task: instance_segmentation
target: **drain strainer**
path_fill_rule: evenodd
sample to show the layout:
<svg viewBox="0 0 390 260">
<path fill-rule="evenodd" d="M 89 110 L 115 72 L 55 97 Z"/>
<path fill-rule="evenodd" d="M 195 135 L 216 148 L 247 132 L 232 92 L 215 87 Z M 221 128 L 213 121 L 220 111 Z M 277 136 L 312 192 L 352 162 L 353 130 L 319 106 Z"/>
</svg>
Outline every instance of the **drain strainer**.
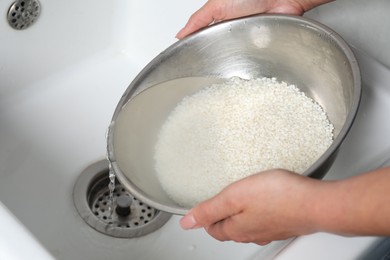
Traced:
<svg viewBox="0 0 390 260">
<path fill-rule="evenodd" d="M 116 183 L 113 195 L 113 203 L 111 206 L 110 194 L 108 185 L 110 181 L 108 171 L 109 171 L 108 162 L 104 160 L 93 164 L 84 170 L 78 179 L 74 187 L 73 196 L 74 203 L 79 214 L 89 226 L 100 232 L 114 237 L 129 238 L 142 236 L 150 233 L 156 230 L 166 223 L 171 216 L 171 214 L 160 211 L 149 206 L 128 193 L 122 184 Z"/>
<path fill-rule="evenodd" d="M 8 12 L 7 18 L 8 22 L 12 28 L 19 30 L 26 29 L 36 21 L 40 13 L 41 9 L 40 4 L 38 0 L 18 0 L 11 5 Z"/>
</svg>

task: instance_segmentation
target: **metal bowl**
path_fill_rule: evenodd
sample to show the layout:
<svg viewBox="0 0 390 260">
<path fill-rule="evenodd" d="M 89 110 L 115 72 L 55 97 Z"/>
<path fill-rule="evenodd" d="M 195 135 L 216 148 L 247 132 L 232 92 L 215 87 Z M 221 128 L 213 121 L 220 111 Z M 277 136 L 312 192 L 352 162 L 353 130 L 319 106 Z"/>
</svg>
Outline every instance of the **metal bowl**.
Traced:
<svg viewBox="0 0 390 260">
<path fill-rule="evenodd" d="M 236 76 L 246 79 L 260 77 L 275 77 L 279 80 L 298 86 L 302 91 L 322 105 L 334 127 L 335 140 L 329 148 L 304 174 L 311 177 L 322 178 L 334 161 L 339 147 L 353 123 L 360 102 L 361 90 L 360 71 L 354 55 L 348 45 L 337 33 L 317 22 L 301 17 L 282 15 L 259 15 L 220 23 L 200 31 L 172 45 L 150 62 L 136 77 L 122 96 L 114 113 L 108 133 L 108 158 L 119 180 L 135 197 L 157 209 L 175 214 L 184 214 L 189 210 L 177 204 L 168 197 L 160 185 L 154 169 L 153 150 L 157 133 L 169 113 L 184 96 L 189 95 L 206 85 Z"/>
</svg>

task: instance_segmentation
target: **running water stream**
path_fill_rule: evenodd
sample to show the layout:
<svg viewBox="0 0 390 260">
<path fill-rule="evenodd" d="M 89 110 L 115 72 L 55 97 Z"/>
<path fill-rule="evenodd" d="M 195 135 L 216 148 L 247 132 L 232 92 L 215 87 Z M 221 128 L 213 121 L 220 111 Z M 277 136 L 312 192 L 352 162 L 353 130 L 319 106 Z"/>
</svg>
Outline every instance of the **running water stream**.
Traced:
<svg viewBox="0 0 390 260">
<path fill-rule="evenodd" d="M 108 211 L 108 218 L 111 218 L 113 213 L 114 205 L 114 199 L 115 181 L 116 177 L 113 168 L 112 170 L 111 162 L 109 165 L 109 179 L 110 181 L 108 185 L 109 191 Z"/>
</svg>

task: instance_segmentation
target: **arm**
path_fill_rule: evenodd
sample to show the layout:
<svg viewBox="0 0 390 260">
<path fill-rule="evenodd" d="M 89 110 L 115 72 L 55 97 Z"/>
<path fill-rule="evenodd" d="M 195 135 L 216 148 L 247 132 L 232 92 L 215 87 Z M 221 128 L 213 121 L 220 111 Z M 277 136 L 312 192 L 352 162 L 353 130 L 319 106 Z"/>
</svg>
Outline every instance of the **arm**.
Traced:
<svg viewBox="0 0 390 260">
<path fill-rule="evenodd" d="M 334 0 L 209 0 L 208 2 L 191 16 L 184 28 L 180 30 L 176 36 L 179 40 L 194 32 L 215 22 L 251 15 L 261 13 L 279 13 L 299 15 L 317 6 Z"/>
<path fill-rule="evenodd" d="M 321 198 L 318 198 L 316 202 L 317 206 L 312 209 L 312 214 L 317 223 L 318 230 L 345 235 L 383 235 L 390 236 L 390 166 L 344 180 L 324 183 L 322 192 L 328 197 L 321 202 Z"/>
<path fill-rule="evenodd" d="M 313 179 L 283 170 L 273 170 L 253 175 L 230 185 L 213 198 L 201 203 L 192 209 L 181 221 L 181 225 L 184 229 L 204 227 L 210 235 L 219 240 L 233 240 L 239 242 L 252 242 L 263 245 L 270 241 L 286 239 L 290 237 L 318 232 L 328 232 L 343 235 L 390 235 L 390 167 L 388 167 L 347 179 L 338 181 L 322 181 Z"/>
</svg>

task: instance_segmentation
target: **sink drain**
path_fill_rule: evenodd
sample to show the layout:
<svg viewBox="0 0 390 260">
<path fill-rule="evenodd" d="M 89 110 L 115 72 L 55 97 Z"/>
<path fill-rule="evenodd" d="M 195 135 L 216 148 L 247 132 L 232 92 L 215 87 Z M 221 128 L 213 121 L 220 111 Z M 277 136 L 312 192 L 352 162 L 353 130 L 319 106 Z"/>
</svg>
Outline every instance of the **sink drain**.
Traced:
<svg viewBox="0 0 390 260">
<path fill-rule="evenodd" d="M 19 30 L 26 29 L 36 21 L 40 13 L 41 9 L 40 4 L 38 0 L 18 0 L 11 5 L 8 11 L 7 18 L 9 25 L 13 28 Z"/>
<path fill-rule="evenodd" d="M 153 208 L 144 203 L 128 193 L 122 184 L 116 182 L 113 201 L 112 210 L 110 210 L 109 173 L 109 169 L 107 160 L 103 160 L 91 165 L 82 172 L 74 187 L 73 196 L 74 203 L 79 214 L 89 226 L 100 232 L 114 237 L 127 238 L 139 237 L 150 233 L 158 229 L 168 221 L 171 215 Z"/>
</svg>

